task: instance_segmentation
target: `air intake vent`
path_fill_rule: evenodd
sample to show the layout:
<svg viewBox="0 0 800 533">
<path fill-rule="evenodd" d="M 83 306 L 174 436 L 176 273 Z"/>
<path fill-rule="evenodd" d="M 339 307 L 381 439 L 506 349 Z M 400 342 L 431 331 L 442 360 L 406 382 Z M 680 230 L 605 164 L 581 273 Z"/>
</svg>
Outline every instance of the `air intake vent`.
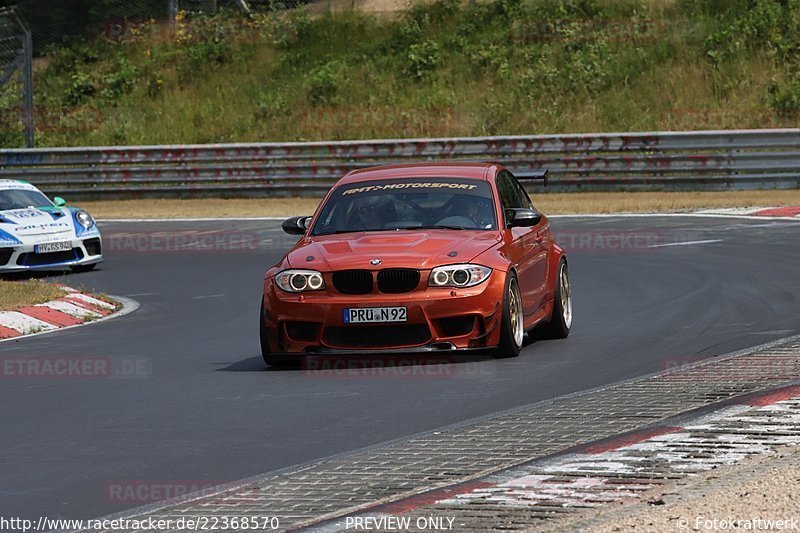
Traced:
<svg viewBox="0 0 800 533">
<path fill-rule="evenodd" d="M 292 321 L 287 321 L 285 324 L 287 333 L 290 338 L 297 341 L 312 341 L 316 340 L 320 324 L 316 322 Z"/>
<path fill-rule="evenodd" d="M 100 238 L 95 238 L 84 241 L 83 243 L 88 255 L 91 256 L 100 255 L 102 252 L 102 247 Z"/>
<path fill-rule="evenodd" d="M 0 265 L 6 265 L 9 261 L 14 252 L 14 248 L 0 248 Z"/>
<path fill-rule="evenodd" d="M 40 254 L 32 253 L 26 253 L 20 254 L 17 260 L 17 265 L 30 266 L 53 265 L 78 260 L 83 258 L 83 252 L 77 248 L 73 248 L 72 250 Z"/>
<path fill-rule="evenodd" d="M 421 345 L 430 340 L 430 332 L 426 324 L 411 324 L 409 325 L 385 325 L 330 327 L 326 328 L 324 338 L 326 343 L 332 347 L 345 348 L 386 348 Z"/>
<path fill-rule="evenodd" d="M 418 287 L 420 279 L 420 274 L 418 270 L 408 269 L 386 269 L 379 272 L 377 279 L 379 291 L 383 293 L 401 293 L 410 292 Z"/>
<path fill-rule="evenodd" d="M 336 291 L 342 294 L 356 295 L 372 293 L 373 280 L 371 272 L 366 270 L 347 270 L 333 273 L 333 284 Z"/>
</svg>

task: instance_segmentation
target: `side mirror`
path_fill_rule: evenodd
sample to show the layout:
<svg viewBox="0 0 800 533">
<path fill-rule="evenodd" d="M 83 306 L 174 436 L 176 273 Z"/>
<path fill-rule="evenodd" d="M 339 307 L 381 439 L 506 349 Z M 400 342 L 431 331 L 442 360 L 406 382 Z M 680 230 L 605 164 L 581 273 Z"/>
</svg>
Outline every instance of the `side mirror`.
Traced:
<svg viewBox="0 0 800 533">
<path fill-rule="evenodd" d="M 307 230 L 307 225 L 311 218 L 310 216 L 295 216 L 284 221 L 281 226 L 284 232 L 293 235 L 304 235 Z"/>
<path fill-rule="evenodd" d="M 53 201 L 56 207 L 62 207 L 66 205 L 67 204 L 66 200 L 61 197 L 57 196 L 53 198 Z"/>
<path fill-rule="evenodd" d="M 529 227 L 537 225 L 542 220 L 542 214 L 533 209 L 517 208 L 505 209 L 507 227 Z"/>
</svg>

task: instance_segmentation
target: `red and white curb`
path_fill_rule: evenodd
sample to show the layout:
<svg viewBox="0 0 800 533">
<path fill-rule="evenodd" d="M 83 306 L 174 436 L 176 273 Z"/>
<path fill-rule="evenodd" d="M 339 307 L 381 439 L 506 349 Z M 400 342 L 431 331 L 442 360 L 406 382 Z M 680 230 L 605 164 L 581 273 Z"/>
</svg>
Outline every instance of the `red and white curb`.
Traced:
<svg viewBox="0 0 800 533">
<path fill-rule="evenodd" d="M 697 214 L 716 215 L 745 216 L 790 219 L 796 219 L 800 220 L 800 206 L 783 206 L 781 207 L 744 207 L 707 209 L 694 212 Z"/>
<path fill-rule="evenodd" d="M 582 447 L 577 451 L 535 461 L 482 478 L 383 505 L 329 522 L 314 529 L 320 531 L 334 531 L 350 528 L 368 518 L 373 521 L 405 514 L 450 515 L 476 512 L 489 508 L 533 512 L 554 518 L 568 512 L 610 503 L 625 503 L 661 498 L 659 491 L 667 480 L 691 476 L 725 465 L 730 465 L 756 454 L 773 454 L 781 446 L 800 445 L 800 386 L 792 386 L 746 398 L 739 403 L 732 403 L 708 414 L 693 417 L 681 424 L 656 426 Z"/>
<path fill-rule="evenodd" d="M 65 291 L 65 295 L 60 298 L 45 303 L 28 306 L 12 311 L 0 311 L 0 342 L 77 326 L 129 313 L 138 308 L 138 303 L 126 298 L 114 297 L 118 303 L 114 304 L 64 285 L 59 285 L 61 289 Z"/>
</svg>

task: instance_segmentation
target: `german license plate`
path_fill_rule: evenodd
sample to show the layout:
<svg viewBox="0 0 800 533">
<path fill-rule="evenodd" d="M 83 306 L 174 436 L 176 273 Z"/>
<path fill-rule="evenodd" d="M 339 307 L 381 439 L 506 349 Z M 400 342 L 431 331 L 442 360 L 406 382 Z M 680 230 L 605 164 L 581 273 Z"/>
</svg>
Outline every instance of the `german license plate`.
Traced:
<svg viewBox="0 0 800 533">
<path fill-rule="evenodd" d="M 345 324 L 362 323 L 407 322 L 407 311 L 406 307 L 375 307 L 373 308 L 347 308 L 343 310 L 343 320 Z"/>
<path fill-rule="evenodd" d="M 72 246 L 71 242 L 57 242 L 40 244 L 34 246 L 34 253 L 48 253 L 64 251 L 68 251 L 72 250 Z"/>
</svg>

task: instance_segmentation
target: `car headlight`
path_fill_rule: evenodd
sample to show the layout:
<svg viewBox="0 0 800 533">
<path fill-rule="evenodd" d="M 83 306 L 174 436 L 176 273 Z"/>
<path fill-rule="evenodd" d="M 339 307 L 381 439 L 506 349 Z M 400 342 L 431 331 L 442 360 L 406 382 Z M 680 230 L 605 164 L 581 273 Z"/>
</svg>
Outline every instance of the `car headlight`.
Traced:
<svg viewBox="0 0 800 533">
<path fill-rule="evenodd" d="M 321 290 L 325 288 L 325 284 L 321 272 L 314 270 L 289 269 L 276 274 L 275 281 L 278 287 L 286 292 L 297 293 L 308 291 Z"/>
<path fill-rule="evenodd" d="M 89 213 L 83 210 L 80 210 L 75 213 L 75 218 L 80 225 L 86 229 L 88 229 L 96 223 Z"/>
<path fill-rule="evenodd" d="M 481 265 L 469 264 L 458 264 L 434 268 L 429 277 L 428 285 L 435 287 L 458 287 L 456 288 L 471 287 L 477 285 L 488 279 L 492 269 Z"/>
</svg>

